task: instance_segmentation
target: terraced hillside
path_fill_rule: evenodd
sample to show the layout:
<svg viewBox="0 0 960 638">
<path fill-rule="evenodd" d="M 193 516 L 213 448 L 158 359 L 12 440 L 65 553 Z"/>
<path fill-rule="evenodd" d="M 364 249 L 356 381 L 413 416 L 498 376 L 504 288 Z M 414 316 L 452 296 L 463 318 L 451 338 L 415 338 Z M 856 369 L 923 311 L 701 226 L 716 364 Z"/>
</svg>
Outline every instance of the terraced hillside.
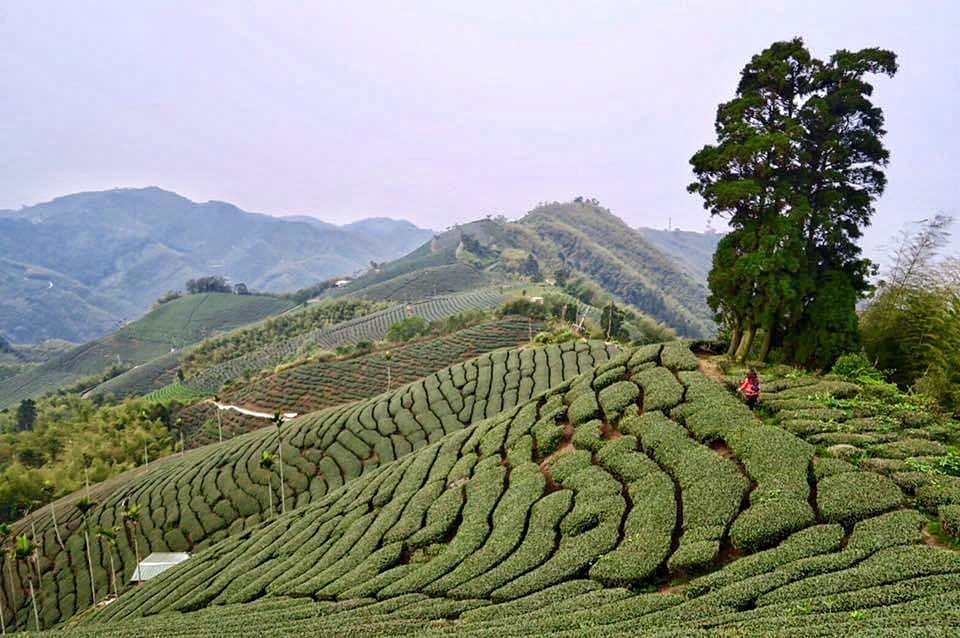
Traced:
<svg viewBox="0 0 960 638">
<path fill-rule="evenodd" d="M 374 396 L 387 390 L 388 381 L 396 387 L 430 375 L 434 371 L 497 349 L 516 346 L 529 340 L 530 334 L 535 334 L 545 327 L 544 323 L 519 317 L 508 317 L 472 327 L 444 336 L 345 360 L 317 360 L 308 362 L 250 382 L 226 386 L 219 394 L 220 403 L 242 406 L 269 415 L 278 410 L 302 414 Z M 185 425 L 188 446 L 193 447 L 217 441 L 222 431 L 231 436 L 265 426 L 264 419 L 246 416 L 233 410 L 218 410 L 212 401 L 202 401 L 183 409 L 178 415 Z"/>
<path fill-rule="evenodd" d="M 0 387 L 0 408 L 7 407 L 23 398 L 39 395 L 89 376 L 100 374 L 112 365 L 134 366 L 168 354 L 173 349 L 181 349 L 217 332 L 224 331 L 285 311 L 294 305 L 290 301 L 262 295 L 237 295 L 218 293 L 209 293 L 182 297 L 157 306 L 143 317 L 122 327 L 113 334 L 72 349 L 38 366 L 6 380 Z"/>
<path fill-rule="evenodd" d="M 773 374 L 764 382 L 763 405 L 780 426 L 817 447 L 838 473 L 861 469 L 889 478 L 904 492 L 904 496 L 940 519 L 940 528 L 957 537 L 960 530 L 960 456 L 956 450 L 960 440 L 960 423 L 938 421 L 918 404 L 903 400 L 891 385 L 873 391 L 885 397 L 863 396 L 861 385 L 833 378 L 800 377 L 796 379 Z M 732 386 L 738 377 L 727 377 L 726 382 Z M 886 479 L 871 479 L 886 484 Z"/>
<path fill-rule="evenodd" d="M 698 360 L 680 344 L 645 346 L 608 359 L 606 348 L 582 342 L 551 349 L 494 353 L 490 366 L 465 363 L 378 399 L 297 419 L 282 427 L 287 504 L 295 511 L 271 518 L 267 493 L 278 480 L 256 462 L 276 433 L 264 430 L 178 458 L 114 491 L 91 514 L 101 524 L 115 521 L 124 498 L 145 506 L 142 522 L 125 528 L 142 546 L 179 548 L 192 541 L 202 552 L 79 621 L 72 631 L 80 635 L 314 635 L 626 636 L 948 635 L 960 626 L 960 554 L 922 542 L 926 517 L 908 507 L 897 485 L 885 477 L 818 457 L 814 447 L 781 428 L 762 424 L 719 383 L 698 372 Z M 70 533 L 68 557 L 42 561 L 41 614 L 47 625 L 89 605 L 83 573 L 82 544 Z M 107 565 L 102 547 L 93 550 L 97 591 L 106 592 Z M 17 587 L 18 626 L 32 622 L 24 593 Z M 131 549 L 125 536 L 116 555 L 128 575 Z M 41 513 L 45 547 L 54 541 Z"/>
<path fill-rule="evenodd" d="M 288 409 L 303 413 L 372 396 L 386 390 L 388 377 L 394 385 L 401 385 L 429 375 L 436 370 L 492 350 L 522 344 L 545 328 L 545 323 L 521 317 L 509 317 L 475 326 L 444 336 L 343 361 L 316 361 L 294 367 L 251 383 L 225 389 L 220 398 L 227 403 L 268 409 Z"/>
<path fill-rule="evenodd" d="M 546 277 L 562 267 L 572 275 L 586 277 L 627 304 L 631 304 L 647 316 L 672 327 L 680 334 L 692 337 L 704 336 L 713 332 L 714 327 L 706 301 L 707 289 L 699 275 L 691 274 L 683 263 L 665 253 L 640 232 L 629 227 L 609 210 L 595 203 L 579 202 L 542 204 L 514 223 L 501 218 L 485 219 L 453 228 L 400 259 L 384 264 L 331 294 L 349 295 L 383 294 L 395 288 L 401 291 L 407 286 L 427 290 L 437 284 L 445 267 L 463 277 L 477 261 L 495 271 L 502 267 L 507 249 L 534 256 Z M 464 258 L 461 243 L 466 237 L 477 241 L 483 255 Z"/>
<path fill-rule="evenodd" d="M 98 503 L 86 516 L 92 527 L 119 528 L 116 548 L 101 539 L 91 539 L 91 569 L 86 564 L 81 516 L 76 497 L 55 503 L 58 525 L 55 529 L 49 506 L 14 525 L 16 535 L 35 528 L 40 549 L 35 562 L 15 561 L 4 555 L 0 573 L 13 575 L 3 581 L 0 605 L 9 623 L 15 612 L 18 627 L 32 626 L 29 583 L 33 571 L 41 575 L 36 586 L 41 626 L 49 627 L 91 606 L 91 581 L 100 600 L 107 594 L 113 565 L 121 588 L 130 577 L 138 549 L 141 556 L 151 551 L 196 551 L 240 535 L 262 524 L 275 508 L 299 509 L 338 490 L 350 481 L 475 423 L 530 401 L 535 396 L 608 360 L 617 347 L 597 342 L 572 342 L 547 348 L 502 350 L 438 371 L 428 377 L 366 401 L 320 411 L 292 420 L 281 427 L 283 463 L 268 470 L 260 465 L 265 451 L 277 450 L 277 430 L 266 428 L 177 456 L 112 481 L 109 488 L 96 488 L 92 496 Z M 138 521 L 124 520 L 123 513 L 130 503 L 143 507 Z M 278 470 L 283 467 L 282 489 Z"/>
<path fill-rule="evenodd" d="M 351 295 L 367 299 L 404 302 L 460 292 L 471 289 L 485 287 L 494 283 L 494 277 L 471 265 L 458 262 L 446 265 L 427 267 L 402 274 L 361 288 L 356 286 L 350 289 Z M 332 296 L 341 296 L 347 289 L 333 291 Z"/>
<path fill-rule="evenodd" d="M 186 380 L 186 385 L 199 392 L 214 393 L 228 380 L 242 377 L 247 374 L 274 367 L 307 348 L 312 347 L 334 350 L 339 346 L 365 341 L 381 341 L 393 324 L 409 316 L 418 316 L 430 321 L 441 320 L 466 310 L 494 308 L 503 301 L 504 295 L 496 288 L 483 288 L 456 294 L 427 299 L 404 305 L 398 305 L 329 327 L 321 327 L 290 338 L 271 343 L 241 355 L 200 370 Z"/>
<path fill-rule="evenodd" d="M 948 635 L 960 625 L 960 554 L 922 543 L 923 515 L 904 507 L 898 487 L 886 478 L 816 458 L 813 447 L 780 428 L 761 425 L 722 385 L 697 372 L 697 360 L 681 345 L 645 347 L 619 356 L 530 400 L 442 437 L 333 490 L 303 507 L 222 542 L 85 618 L 74 631 L 80 635 L 129 636 L 147 631 L 171 635 L 197 635 L 215 630 L 243 636 L 304 634 L 350 636 L 423 635 L 513 636 L 530 635 L 780 636 L 809 635 Z"/>
</svg>

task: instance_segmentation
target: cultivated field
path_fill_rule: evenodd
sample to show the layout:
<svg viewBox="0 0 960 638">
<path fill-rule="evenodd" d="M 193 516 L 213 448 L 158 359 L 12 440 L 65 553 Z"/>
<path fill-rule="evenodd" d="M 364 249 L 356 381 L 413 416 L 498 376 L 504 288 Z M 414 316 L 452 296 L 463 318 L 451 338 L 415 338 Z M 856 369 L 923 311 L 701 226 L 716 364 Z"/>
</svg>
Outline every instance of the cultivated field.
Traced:
<svg viewBox="0 0 960 638">
<path fill-rule="evenodd" d="M 116 489 L 90 514 L 100 524 L 117 524 L 124 498 L 144 506 L 141 522 L 127 525 L 115 556 L 122 574 L 131 571 L 131 538 L 143 549 L 205 549 L 186 562 L 83 619 L 73 632 L 98 636 L 169 635 L 473 635 L 477 636 L 562 635 L 856 635 L 941 635 L 959 623 L 960 554 L 922 542 L 926 517 L 909 508 L 898 485 L 885 476 L 816 456 L 816 448 L 784 429 L 762 423 L 719 383 L 698 372 L 698 360 L 680 343 L 642 347 L 617 355 L 601 344 L 582 343 L 492 353 L 368 401 L 301 417 L 282 426 L 285 515 L 270 515 L 280 502 L 278 471 L 260 466 L 262 451 L 276 447 L 276 432 L 270 427 L 172 460 Z M 90 605 L 76 515 L 61 514 L 72 526 L 66 556 L 58 550 L 46 512 L 34 516 L 44 535 L 40 613 L 46 626 Z M 14 597 L 19 627 L 32 622 L 23 585 L 29 569 L 22 561 Z M 101 596 L 107 591 L 109 553 L 94 544 L 94 581 Z"/>
<path fill-rule="evenodd" d="M 186 385 L 200 392 L 215 393 L 226 381 L 274 367 L 310 347 L 334 351 L 338 346 L 354 344 L 362 341 L 375 342 L 384 338 L 390 326 L 412 315 L 421 317 L 429 321 L 444 319 L 458 313 L 468 310 L 494 308 L 502 302 L 503 294 L 496 288 L 487 288 L 419 301 L 411 304 L 394 306 L 387 309 L 333 325 L 312 330 L 291 338 L 280 340 L 201 370 L 186 379 Z"/>
</svg>

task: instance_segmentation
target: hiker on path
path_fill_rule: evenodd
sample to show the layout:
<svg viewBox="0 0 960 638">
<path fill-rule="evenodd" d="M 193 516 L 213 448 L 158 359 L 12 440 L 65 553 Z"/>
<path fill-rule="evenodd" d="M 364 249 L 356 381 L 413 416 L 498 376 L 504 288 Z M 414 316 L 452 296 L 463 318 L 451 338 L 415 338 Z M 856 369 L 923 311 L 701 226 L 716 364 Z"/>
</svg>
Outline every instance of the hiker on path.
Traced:
<svg viewBox="0 0 960 638">
<path fill-rule="evenodd" d="M 738 389 L 739 392 L 745 395 L 747 405 L 749 409 L 754 410 L 759 402 L 760 394 L 760 382 L 756 371 L 751 369 Z"/>
</svg>

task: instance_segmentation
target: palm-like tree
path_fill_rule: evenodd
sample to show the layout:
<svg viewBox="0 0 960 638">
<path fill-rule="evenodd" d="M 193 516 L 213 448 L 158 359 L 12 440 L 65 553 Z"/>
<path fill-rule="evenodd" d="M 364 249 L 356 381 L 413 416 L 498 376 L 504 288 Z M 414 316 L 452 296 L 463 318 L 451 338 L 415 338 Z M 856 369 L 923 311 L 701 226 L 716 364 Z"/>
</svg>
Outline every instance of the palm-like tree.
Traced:
<svg viewBox="0 0 960 638">
<path fill-rule="evenodd" d="M 272 497 L 272 469 L 275 461 L 273 455 L 268 451 L 263 451 L 260 461 L 260 466 L 268 472 L 268 483 L 267 488 L 270 513 L 272 518 L 274 511 Z"/>
<path fill-rule="evenodd" d="M 101 542 L 107 546 L 111 573 L 111 582 L 114 599 L 118 596 L 114 558 L 114 553 L 117 543 L 118 532 L 117 528 L 112 528 L 98 527 L 95 531 L 95 535 Z"/>
<path fill-rule="evenodd" d="M 96 503 L 85 496 L 77 501 L 76 506 L 81 515 L 87 563 L 90 580 L 90 585 L 92 606 L 96 606 L 95 580 L 93 571 L 89 537 L 89 522 L 87 516 L 90 511 L 95 507 Z"/>
<path fill-rule="evenodd" d="M 218 433 L 219 443 L 222 444 L 223 440 L 222 423 L 221 412 L 219 405 L 219 399 L 218 395 L 214 395 L 213 399 L 216 410 L 218 429 Z"/>
<path fill-rule="evenodd" d="M 392 358 L 392 354 L 389 350 L 384 353 L 384 358 L 387 363 L 387 391 L 391 390 L 392 381 L 391 366 Z"/>
<path fill-rule="evenodd" d="M 43 485 L 41 489 L 45 495 L 50 500 L 49 505 L 53 526 L 55 533 L 55 537 L 62 551 L 65 548 L 58 526 L 56 515 L 56 509 L 54 505 L 54 499 L 55 489 L 53 485 L 50 481 L 44 481 Z"/>
<path fill-rule="evenodd" d="M 27 561 L 28 577 L 28 582 L 34 617 L 36 631 L 40 631 L 39 615 L 36 601 L 35 590 L 33 583 L 33 579 L 30 573 L 30 559 L 33 558 L 36 564 L 37 546 L 25 533 L 16 538 L 14 549 L 14 555 L 17 561 L 22 560 Z M 39 571 L 37 571 L 37 578 L 39 581 Z"/>
<path fill-rule="evenodd" d="M 183 457 L 185 449 L 184 440 L 184 424 L 183 419 L 178 417 L 176 420 L 176 426 L 178 430 L 179 434 L 180 446 L 180 456 Z"/>
<path fill-rule="evenodd" d="M 279 468 L 280 480 L 281 514 L 285 514 L 285 498 L 283 465 L 282 452 L 282 439 L 280 429 L 285 420 L 282 412 L 277 409 L 272 420 L 275 425 L 277 430 L 278 450 L 278 455 L 277 460 Z"/>
<path fill-rule="evenodd" d="M 138 568 L 140 563 L 140 556 L 137 536 L 136 531 L 140 519 L 142 508 L 138 503 L 127 503 L 122 513 L 122 518 L 125 524 L 134 529 L 130 533 L 133 540 L 135 552 L 136 565 L 135 572 Z"/>
</svg>

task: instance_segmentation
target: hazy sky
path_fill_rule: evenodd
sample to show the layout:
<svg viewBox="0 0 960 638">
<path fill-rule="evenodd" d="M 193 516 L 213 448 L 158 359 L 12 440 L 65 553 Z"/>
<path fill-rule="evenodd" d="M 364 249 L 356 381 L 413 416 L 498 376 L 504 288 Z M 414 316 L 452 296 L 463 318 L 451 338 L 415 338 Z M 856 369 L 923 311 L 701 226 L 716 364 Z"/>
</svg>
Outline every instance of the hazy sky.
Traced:
<svg viewBox="0 0 960 638">
<path fill-rule="evenodd" d="M 867 242 L 876 246 L 904 221 L 941 211 L 956 215 L 960 166 L 960 4 L 955 1 L 693 2 L 522 2 L 518 1 L 352 2 L 46 2 L 5 0 L 0 6 L 0 207 L 18 207 L 70 192 L 122 186 L 160 185 L 199 201 L 228 200 L 248 210 L 278 214 L 307 213 L 335 222 L 375 215 L 399 216 L 436 229 L 493 212 L 516 218 L 538 202 L 595 196 L 632 224 L 703 229 L 708 219 L 697 198 L 687 194 L 690 154 L 712 139 L 716 104 L 731 97 L 744 62 L 772 41 L 802 35 L 815 54 L 824 58 L 837 48 L 887 47 L 900 54 L 901 71 L 894 79 L 877 79 L 875 101 L 885 109 L 891 158 L 888 189 Z"/>
</svg>

